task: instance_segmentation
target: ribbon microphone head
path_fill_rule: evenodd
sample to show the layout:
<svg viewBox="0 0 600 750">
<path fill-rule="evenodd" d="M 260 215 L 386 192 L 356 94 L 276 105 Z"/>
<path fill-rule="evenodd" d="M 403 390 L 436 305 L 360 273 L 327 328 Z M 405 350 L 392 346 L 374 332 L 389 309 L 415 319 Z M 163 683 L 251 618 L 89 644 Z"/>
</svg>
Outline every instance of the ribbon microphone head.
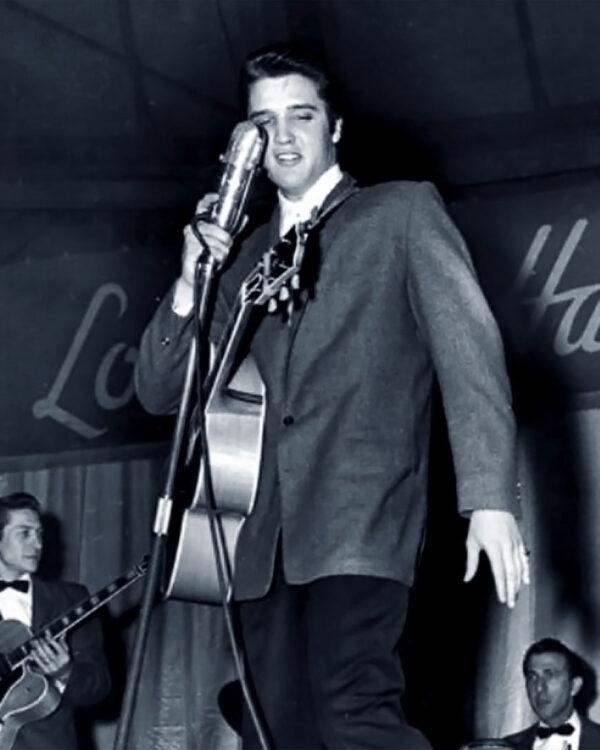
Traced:
<svg viewBox="0 0 600 750">
<path fill-rule="evenodd" d="M 240 231 L 252 181 L 261 164 L 267 136 L 262 129 L 251 121 L 244 121 L 237 124 L 232 132 L 226 152 L 221 158 L 224 165 L 218 189 L 218 198 L 212 208 L 210 220 L 234 236 Z"/>
</svg>

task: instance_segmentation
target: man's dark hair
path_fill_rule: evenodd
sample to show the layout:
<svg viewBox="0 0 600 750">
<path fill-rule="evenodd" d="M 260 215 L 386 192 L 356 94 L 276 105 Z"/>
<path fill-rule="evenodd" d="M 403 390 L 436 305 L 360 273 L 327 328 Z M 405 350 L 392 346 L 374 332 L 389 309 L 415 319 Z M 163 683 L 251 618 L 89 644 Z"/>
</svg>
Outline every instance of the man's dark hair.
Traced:
<svg viewBox="0 0 600 750">
<path fill-rule="evenodd" d="M 41 518 L 41 507 L 39 502 L 36 497 L 26 492 L 15 492 L 8 495 L 0 496 L 0 538 L 1 538 L 4 528 L 8 523 L 10 519 L 10 515 L 12 511 L 27 509 L 34 511 Z"/>
<path fill-rule="evenodd" d="M 333 131 L 336 120 L 342 116 L 342 104 L 340 90 L 332 74 L 324 60 L 313 48 L 306 45 L 287 43 L 280 43 L 264 47 L 250 54 L 243 65 L 240 83 L 240 92 L 244 108 L 247 108 L 250 87 L 255 82 L 265 78 L 277 78 L 293 74 L 299 74 L 311 80 L 315 84 L 319 97 L 325 102 L 330 129 Z"/>
<path fill-rule="evenodd" d="M 523 659 L 522 668 L 526 677 L 529 661 L 532 656 L 548 653 L 555 653 L 562 654 L 565 658 L 570 679 L 577 677 L 583 677 L 584 669 L 580 657 L 559 640 L 554 638 L 546 637 L 536 642 L 529 647 L 526 652 Z"/>
</svg>

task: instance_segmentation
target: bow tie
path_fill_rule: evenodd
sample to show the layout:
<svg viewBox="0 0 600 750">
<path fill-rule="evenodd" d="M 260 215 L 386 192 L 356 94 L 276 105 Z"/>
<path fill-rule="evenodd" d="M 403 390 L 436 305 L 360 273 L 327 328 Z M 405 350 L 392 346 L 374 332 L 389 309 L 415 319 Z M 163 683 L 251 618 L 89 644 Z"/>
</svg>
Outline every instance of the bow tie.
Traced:
<svg viewBox="0 0 600 750">
<path fill-rule="evenodd" d="M 27 593 L 29 589 L 29 581 L 25 580 L 6 581 L 0 580 L 0 592 L 8 588 L 13 588 L 24 593 Z"/>
<path fill-rule="evenodd" d="M 554 734 L 565 736 L 571 735 L 575 730 L 575 729 L 571 724 L 568 723 L 553 727 L 537 726 L 536 733 L 537 737 L 541 739 L 545 739 L 549 737 Z"/>
</svg>

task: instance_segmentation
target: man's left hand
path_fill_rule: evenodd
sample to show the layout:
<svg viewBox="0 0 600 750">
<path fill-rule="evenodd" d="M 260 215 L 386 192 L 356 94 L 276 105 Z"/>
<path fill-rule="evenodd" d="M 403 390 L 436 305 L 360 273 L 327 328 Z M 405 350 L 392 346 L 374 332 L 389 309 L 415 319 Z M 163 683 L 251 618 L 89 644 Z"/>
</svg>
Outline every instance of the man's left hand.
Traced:
<svg viewBox="0 0 600 750">
<path fill-rule="evenodd" d="M 35 668 L 43 675 L 64 681 L 68 680 L 71 669 L 71 659 L 68 647 L 63 636 L 57 639 L 53 639 L 48 637 L 42 637 L 35 640 L 32 644 L 32 649 L 30 657 Z"/>
<path fill-rule="evenodd" d="M 514 606 L 517 594 L 523 584 L 528 584 L 530 580 L 528 555 L 514 516 L 506 511 L 481 509 L 472 512 L 466 543 L 467 551 L 467 561 L 464 581 L 468 582 L 473 578 L 478 568 L 480 554 L 482 549 L 488 556 L 499 602 L 506 603 L 510 609 Z"/>
</svg>

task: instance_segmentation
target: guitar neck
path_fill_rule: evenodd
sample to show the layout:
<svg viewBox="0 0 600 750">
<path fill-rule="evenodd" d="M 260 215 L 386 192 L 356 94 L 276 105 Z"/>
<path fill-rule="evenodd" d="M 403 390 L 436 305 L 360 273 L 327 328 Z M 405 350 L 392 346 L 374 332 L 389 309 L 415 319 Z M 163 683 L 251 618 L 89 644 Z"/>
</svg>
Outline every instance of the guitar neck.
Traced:
<svg viewBox="0 0 600 750">
<path fill-rule="evenodd" d="M 237 361 L 238 350 L 247 328 L 252 310 L 273 301 L 277 309 L 277 297 L 284 289 L 288 292 L 282 299 L 290 299 L 289 284 L 294 289 L 294 276 L 299 285 L 299 272 L 302 264 L 308 231 L 316 225 L 310 221 L 305 224 L 295 227 L 264 254 L 243 282 L 223 333 L 218 344 L 213 363 L 203 383 L 203 398 L 205 403 L 210 396 L 225 386 Z"/>
<path fill-rule="evenodd" d="M 88 598 L 81 601 L 61 616 L 52 621 L 32 637 L 4 657 L 10 669 L 15 669 L 23 664 L 29 656 L 32 650 L 34 641 L 41 637 L 56 639 L 69 631 L 106 604 L 112 599 L 131 585 L 146 572 L 148 565 L 148 557 L 129 571 L 98 591 Z"/>
<path fill-rule="evenodd" d="M 205 400 L 225 383 L 231 373 L 231 368 L 248 323 L 253 306 L 244 302 L 240 294 L 231 313 L 225 330 L 218 344 L 213 364 L 204 384 L 203 388 Z"/>
</svg>

